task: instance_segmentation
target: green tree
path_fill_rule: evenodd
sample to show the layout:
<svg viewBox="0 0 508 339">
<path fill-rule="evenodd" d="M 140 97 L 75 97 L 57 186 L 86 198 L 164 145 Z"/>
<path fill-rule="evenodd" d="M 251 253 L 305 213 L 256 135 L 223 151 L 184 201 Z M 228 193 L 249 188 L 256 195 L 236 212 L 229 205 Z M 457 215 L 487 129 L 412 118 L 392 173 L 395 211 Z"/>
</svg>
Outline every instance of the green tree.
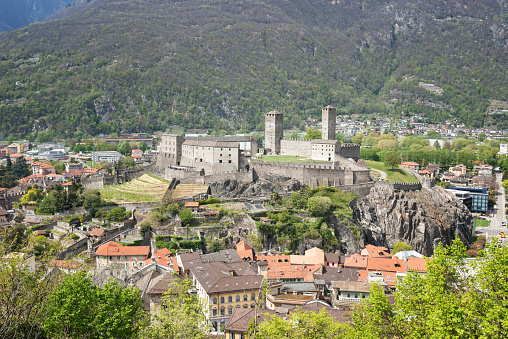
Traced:
<svg viewBox="0 0 508 339">
<path fill-rule="evenodd" d="M 393 255 L 401 251 L 411 251 L 412 249 L 412 247 L 410 245 L 403 242 L 396 242 L 394 246 L 391 253 Z"/>
<path fill-rule="evenodd" d="M 433 147 L 437 150 L 440 150 L 441 148 L 440 144 L 439 143 L 437 139 L 434 143 Z"/>
<path fill-rule="evenodd" d="M 92 190 L 90 191 L 85 191 L 83 203 L 83 207 L 88 210 L 89 214 L 93 217 L 95 217 L 97 212 L 101 206 L 105 204 L 104 200 L 102 199 L 99 191 L 97 190 Z"/>
<path fill-rule="evenodd" d="M 321 216 L 325 216 L 331 209 L 333 204 L 330 198 L 325 196 L 316 196 L 309 198 L 309 199 L 307 203 L 307 207 L 310 213 L 314 215 Z"/>
<path fill-rule="evenodd" d="M 148 148 L 148 147 L 145 141 L 142 141 L 137 143 L 138 149 L 140 149 L 144 154 L 145 152 Z"/>
<path fill-rule="evenodd" d="M 81 271 L 75 274 L 65 276 L 53 293 L 49 296 L 45 311 L 48 316 L 43 325 L 49 337 L 57 338 L 131 338 L 137 333 L 146 315 L 141 306 L 143 302 L 138 289 L 133 287 L 123 288 L 119 283 L 112 279 L 101 289 L 93 284 L 87 273 Z"/>
<path fill-rule="evenodd" d="M 128 141 L 124 140 L 122 140 L 119 144 L 117 148 L 117 151 L 122 154 L 125 155 L 129 155 L 131 152 L 131 146 Z"/>
<path fill-rule="evenodd" d="M 38 203 L 42 201 L 44 197 L 44 193 L 43 190 L 37 187 L 32 187 L 34 188 L 29 189 L 26 194 L 25 194 L 21 197 L 20 202 L 23 205 L 27 205 L 31 203 Z"/>
<path fill-rule="evenodd" d="M 116 207 L 107 212 L 106 219 L 108 220 L 115 221 L 120 222 L 118 221 L 123 221 L 129 218 L 130 216 L 130 211 L 126 211 L 126 207 L 120 206 L 122 207 Z"/>
<path fill-rule="evenodd" d="M 12 167 L 12 174 L 17 178 L 15 179 L 20 179 L 30 175 L 30 170 L 29 166 L 26 162 L 26 159 L 23 157 L 19 157 L 16 161 Z"/>
<path fill-rule="evenodd" d="M 278 315 L 266 315 L 265 320 L 258 325 L 255 331 L 255 338 L 260 339 L 315 339 L 328 338 L 326 339 L 340 338 L 343 325 L 330 316 L 326 309 L 322 308 L 319 312 L 305 311 L 299 309 L 289 314 L 286 320 Z M 258 312 L 262 313 L 264 311 L 260 310 Z"/>
<path fill-rule="evenodd" d="M 192 282 L 189 278 L 183 279 L 175 277 L 174 282 L 170 284 L 167 293 L 164 294 L 161 304 L 156 306 L 156 310 L 152 313 L 151 326 L 147 326 L 143 328 L 140 334 L 140 338 L 149 339 L 179 339 L 183 338 L 194 339 L 201 339 L 206 337 L 207 321 L 204 315 L 204 306 L 200 301 L 198 296 L 187 292 L 192 289 Z"/>
<path fill-rule="evenodd" d="M 119 164 L 124 167 L 127 168 L 133 168 L 135 165 L 135 159 L 130 156 L 128 156 L 120 160 Z"/>
<path fill-rule="evenodd" d="M 392 170 L 398 167 L 398 166 L 401 162 L 401 161 L 398 155 L 394 153 L 389 153 L 385 158 L 384 164 L 386 167 L 390 167 Z"/>
<path fill-rule="evenodd" d="M 322 139 L 321 138 L 322 136 L 321 131 L 315 128 L 311 127 L 310 127 L 308 128 L 307 128 L 305 137 L 303 138 L 306 140 Z"/>
<path fill-rule="evenodd" d="M 189 209 L 185 209 L 185 207 L 179 214 L 179 216 L 182 222 L 182 224 L 186 225 L 190 225 L 194 219 L 194 217 L 192 213 Z"/>
</svg>

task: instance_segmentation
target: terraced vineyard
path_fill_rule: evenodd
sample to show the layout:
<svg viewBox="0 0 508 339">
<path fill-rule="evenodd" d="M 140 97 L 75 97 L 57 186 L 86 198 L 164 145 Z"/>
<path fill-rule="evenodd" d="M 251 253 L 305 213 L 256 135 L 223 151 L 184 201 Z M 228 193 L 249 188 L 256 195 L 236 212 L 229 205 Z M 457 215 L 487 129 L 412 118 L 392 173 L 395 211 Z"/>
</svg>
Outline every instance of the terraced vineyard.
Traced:
<svg viewBox="0 0 508 339">
<path fill-rule="evenodd" d="M 154 202 L 161 201 L 169 186 L 169 181 L 162 179 L 156 177 L 148 174 L 145 174 L 140 177 L 126 183 L 118 185 L 106 186 L 100 191 L 104 199 L 118 203 L 143 202 Z"/>
</svg>

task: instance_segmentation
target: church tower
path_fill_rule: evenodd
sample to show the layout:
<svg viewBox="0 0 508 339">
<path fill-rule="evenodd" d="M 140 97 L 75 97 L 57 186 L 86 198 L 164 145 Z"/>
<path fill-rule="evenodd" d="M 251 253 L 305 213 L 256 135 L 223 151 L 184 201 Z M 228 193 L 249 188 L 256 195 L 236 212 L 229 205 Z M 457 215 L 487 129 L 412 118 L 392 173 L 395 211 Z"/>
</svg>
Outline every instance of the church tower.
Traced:
<svg viewBox="0 0 508 339">
<path fill-rule="evenodd" d="M 280 154 L 281 141 L 283 137 L 283 114 L 275 110 L 265 114 L 265 153 Z"/>
<path fill-rule="evenodd" d="M 329 105 L 322 109 L 322 139 L 327 140 L 336 140 L 336 135 L 335 131 L 336 129 L 336 108 Z"/>
</svg>

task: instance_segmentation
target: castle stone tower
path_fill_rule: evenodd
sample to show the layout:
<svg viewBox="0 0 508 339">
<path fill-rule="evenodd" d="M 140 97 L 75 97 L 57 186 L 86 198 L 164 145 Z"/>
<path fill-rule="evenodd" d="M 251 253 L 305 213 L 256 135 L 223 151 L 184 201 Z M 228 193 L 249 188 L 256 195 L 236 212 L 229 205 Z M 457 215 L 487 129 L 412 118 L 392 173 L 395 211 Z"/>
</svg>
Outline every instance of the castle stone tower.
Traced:
<svg viewBox="0 0 508 339">
<path fill-rule="evenodd" d="M 335 140 L 336 138 L 335 132 L 336 128 L 336 108 L 329 105 L 322 109 L 322 139 L 327 140 Z"/>
<path fill-rule="evenodd" d="M 281 141 L 283 137 L 283 114 L 275 110 L 265 114 L 265 153 L 268 154 L 269 153 L 278 154 L 280 153 Z"/>
</svg>

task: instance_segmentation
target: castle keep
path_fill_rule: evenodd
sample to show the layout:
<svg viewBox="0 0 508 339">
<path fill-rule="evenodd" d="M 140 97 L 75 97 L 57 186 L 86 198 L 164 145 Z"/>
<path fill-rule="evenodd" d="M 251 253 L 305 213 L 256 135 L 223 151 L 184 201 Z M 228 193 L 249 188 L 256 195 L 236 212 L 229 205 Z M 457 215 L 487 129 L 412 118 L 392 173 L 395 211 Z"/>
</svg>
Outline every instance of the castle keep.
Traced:
<svg viewBox="0 0 508 339">
<path fill-rule="evenodd" d="M 335 139 L 336 107 L 328 106 L 322 109 L 323 118 L 322 139 L 308 140 L 283 139 L 283 114 L 275 110 L 265 114 L 265 154 L 288 155 L 302 156 L 314 160 L 325 161 L 321 163 L 308 162 L 294 163 L 251 161 L 252 157 L 258 153 L 257 138 L 249 136 L 206 137 L 190 138 L 179 135 L 172 135 L 166 134 L 162 136 L 157 164 L 164 169 L 166 179 L 177 179 L 184 183 L 195 183 L 206 184 L 229 180 L 234 180 L 244 183 L 249 183 L 268 176 L 278 176 L 295 179 L 304 184 L 315 186 L 319 185 L 336 186 L 353 185 L 359 183 L 366 183 L 371 181 L 368 169 L 355 163 L 359 159 L 360 149 L 358 145 L 342 144 Z"/>
<path fill-rule="evenodd" d="M 328 106 L 322 109 L 322 139 L 307 140 L 299 139 L 284 139 L 282 134 L 283 126 L 283 114 L 277 111 L 266 113 L 265 128 L 265 154 L 289 155 L 306 157 L 313 160 L 332 161 L 340 160 L 340 158 L 350 158 L 356 161 L 360 158 L 360 146 L 351 144 L 342 144 L 335 138 L 336 122 L 336 107 Z"/>
</svg>

